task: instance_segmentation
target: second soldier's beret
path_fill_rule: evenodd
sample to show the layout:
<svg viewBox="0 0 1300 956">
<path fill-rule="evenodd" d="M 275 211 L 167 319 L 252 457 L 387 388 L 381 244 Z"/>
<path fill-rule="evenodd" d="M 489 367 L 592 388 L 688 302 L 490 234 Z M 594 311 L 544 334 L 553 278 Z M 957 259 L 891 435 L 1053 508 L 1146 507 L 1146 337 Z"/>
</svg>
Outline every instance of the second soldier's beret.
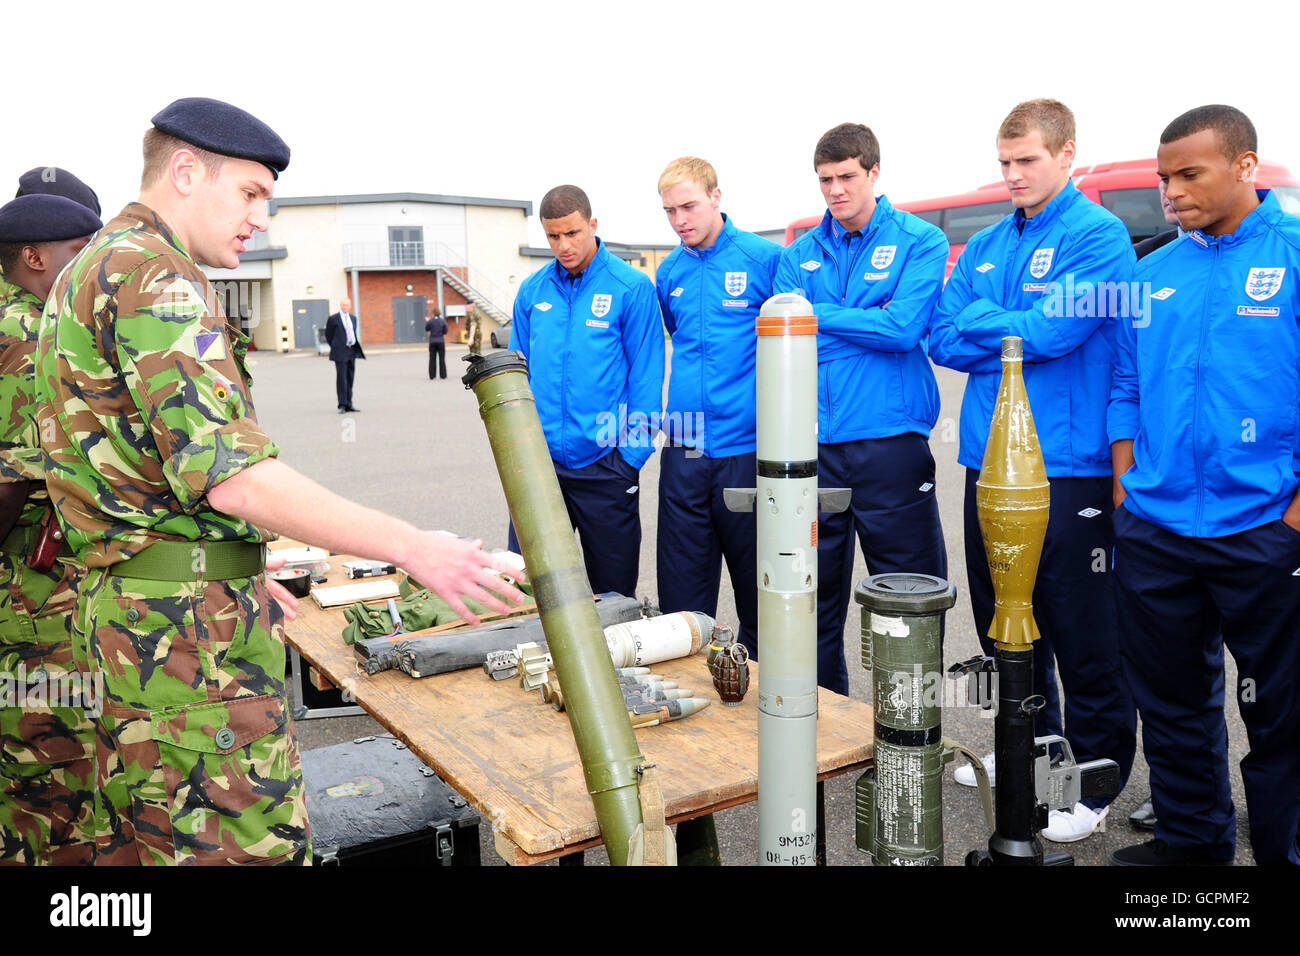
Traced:
<svg viewBox="0 0 1300 956">
<path fill-rule="evenodd" d="M 63 196 L 48 194 L 32 194 L 16 198 L 0 208 L 0 243 L 36 243 L 71 239 L 89 235 L 100 229 L 102 224 L 99 218 L 82 204 Z"/>
<path fill-rule="evenodd" d="M 193 145 L 217 154 L 260 162 L 276 176 L 287 167 L 290 157 L 289 147 L 271 128 L 246 111 L 222 101 L 201 97 L 177 99 L 151 118 L 152 123 L 159 130 Z"/>
<path fill-rule="evenodd" d="M 70 172 L 58 167 L 36 167 L 19 176 L 19 187 L 15 197 L 34 194 L 52 194 L 72 199 L 100 216 L 101 209 L 96 192 Z"/>
</svg>

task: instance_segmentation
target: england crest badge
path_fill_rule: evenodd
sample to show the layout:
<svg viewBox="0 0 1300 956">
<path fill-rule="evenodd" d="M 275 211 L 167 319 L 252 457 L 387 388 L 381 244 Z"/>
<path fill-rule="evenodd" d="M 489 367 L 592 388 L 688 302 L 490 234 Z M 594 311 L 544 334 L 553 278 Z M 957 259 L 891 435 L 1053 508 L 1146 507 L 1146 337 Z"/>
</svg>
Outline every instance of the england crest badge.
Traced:
<svg viewBox="0 0 1300 956">
<path fill-rule="evenodd" d="M 747 287 L 747 272 L 726 272 L 724 279 L 724 287 L 727 294 L 734 297 L 743 294 Z"/>
<path fill-rule="evenodd" d="M 1039 249 L 1034 252 L 1029 267 L 1030 274 L 1035 278 L 1042 278 L 1050 271 L 1054 253 L 1054 248 L 1047 248 L 1045 249 Z"/>
<path fill-rule="evenodd" d="M 895 256 L 896 250 L 896 245 L 884 245 L 875 247 L 872 254 L 871 261 L 872 267 L 877 270 L 887 268 L 892 262 Z"/>
<path fill-rule="evenodd" d="M 1253 300 L 1262 301 L 1271 297 L 1280 290 L 1286 270 L 1282 268 L 1251 268 L 1246 279 L 1245 288 L 1246 294 Z"/>
<path fill-rule="evenodd" d="M 593 296 L 591 307 L 591 312 L 595 317 L 600 318 L 608 314 L 612 305 L 612 294 L 597 294 Z"/>
</svg>

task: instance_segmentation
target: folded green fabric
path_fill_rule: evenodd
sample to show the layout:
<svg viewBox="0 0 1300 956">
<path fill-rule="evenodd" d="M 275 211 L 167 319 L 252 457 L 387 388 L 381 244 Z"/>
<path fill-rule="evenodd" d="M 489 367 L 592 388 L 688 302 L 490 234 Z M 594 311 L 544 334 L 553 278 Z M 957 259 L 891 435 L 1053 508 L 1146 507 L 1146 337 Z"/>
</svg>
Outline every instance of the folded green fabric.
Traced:
<svg viewBox="0 0 1300 956">
<path fill-rule="evenodd" d="M 428 589 L 420 588 L 406 577 L 399 584 L 400 599 L 396 601 L 403 632 L 412 632 L 462 620 L 447 602 Z M 343 641 L 350 645 L 359 640 L 385 636 L 394 630 L 386 605 L 359 602 L 343 610 L 348 623 L 343 632 Z M 496 613 L 471 599 L 465 599 L 466 606 L 476 615 Z M 532 596 L 531 584 L 517 585 L 527 595 Z"/>
</svg>

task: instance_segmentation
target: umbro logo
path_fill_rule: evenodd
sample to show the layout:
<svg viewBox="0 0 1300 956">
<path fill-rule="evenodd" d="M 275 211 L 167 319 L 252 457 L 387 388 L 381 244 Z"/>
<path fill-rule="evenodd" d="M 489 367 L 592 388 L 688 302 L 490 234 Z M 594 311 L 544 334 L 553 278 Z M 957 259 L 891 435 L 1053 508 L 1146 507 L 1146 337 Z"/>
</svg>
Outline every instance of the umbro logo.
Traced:
<svg viewBox="0 0 1300 956">
<path fill-rule="evenodd" d="M 540 302 L 535 305 L 535 308 L 540 311 L 544 312 L 548 311 L 552 308 L 552 304 L 548 302 Z"/>
<path fill-rule="evenodd" d="M 985 273 L 995 268 L 995 264 L 990 262 L 986 262 L 976 267 L 976 271 L 980 273 Z"/>
<path fill-rule="evenodd" d="M 1292 576 L 1300 577 L 1300 568 L 1297 568 L 1292 574 Z"/>
<path fill-rule="evenodd" d="M 1158 300 L 1163 300 L 1175 293 L 1176 289 L 1170 287 L 1166 287 L 1150 294 L 1150 298 Z"/>
<path fill-rule="evenodd" d="M 815 270 L 821 266 L 821 262 L 813 260 L 809 260 L 801 264 L 801 268 L 811 272 Z"/>
<path fill-rule="evenodd" d="M 679 286 L 674 289 L 670 294 L 670 297 L 679 297 L 684 293 L 684 288 Z"/>
<path fill-rule="evenodd" d="M 1101 510 L 1095 508 L 1089 507 L 1078 512 L 1077 515 L 1087 518 L 1092 518 L 1102 514 Z"/>
<path fill-rule="evenodd" d="M 934 484 L 930 482 L 925 482 L 918 488 L 922 493 L 926 493 L 930 491 L 934 488 Z"/>
</svg>

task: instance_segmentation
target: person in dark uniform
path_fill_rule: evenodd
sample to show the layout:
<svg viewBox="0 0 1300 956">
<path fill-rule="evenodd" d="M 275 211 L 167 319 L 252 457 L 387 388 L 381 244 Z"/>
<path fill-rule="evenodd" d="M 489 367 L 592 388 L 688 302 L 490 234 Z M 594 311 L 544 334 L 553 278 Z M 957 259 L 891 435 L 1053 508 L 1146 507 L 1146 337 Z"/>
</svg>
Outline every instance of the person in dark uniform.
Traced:
<svg viewBox="0 0 1300 956">
<path fill-rule="evenodd" d="M 428 335 L 429 353 L 429 379 L 433 381 L 434 377 L 447 378 L 447 372 L 445 350 L 445 337 L 447 333 L 447 325 L 440 312 L 437 308 L 433 307 L 431 314 L 426 322 L 425 330 Z M 440 368 L 440 372 L 435 371 Z"/>
</svg>

